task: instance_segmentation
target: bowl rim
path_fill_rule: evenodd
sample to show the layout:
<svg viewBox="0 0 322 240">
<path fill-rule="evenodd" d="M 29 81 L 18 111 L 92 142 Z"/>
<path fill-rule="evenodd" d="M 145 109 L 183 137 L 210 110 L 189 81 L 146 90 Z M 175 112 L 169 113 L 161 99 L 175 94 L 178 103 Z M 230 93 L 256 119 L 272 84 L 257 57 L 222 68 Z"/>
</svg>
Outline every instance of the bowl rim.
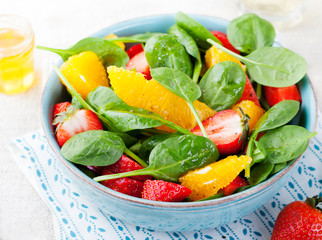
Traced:
<svg viewBox="0 0 322 240">
<path fill-rule="evenodd" d="M 42 93 L 41 102 L 41 125 L 48 143 L 56 156 L 63 164 L 66 167 L 79 179 L 87 184 L 91 187 L 105 195 L 105 194 L 129 204 L 135 204 L 142 207 L 155 207 L 166 210 L 187 209 L 195 211 L 199 208 L 203 207 L 218 207 L 216 208 L 225 207 L 238 201 L 246 201 L 251 198 L 268 190 L 278 183 L 278 180 L 291 171 L 295 165 L 299 162 L 304 153 L 297 158 L 289 165 L 281 171 L 277 173 L 272 177 L 257 185 L 238 193 L 221 198 L 203 201 L 187 202 L 162 202 L 149 200 L 138 198 L 123 194 L 108 188 L 88 177 L 75 166 L 64 158 L 61 155 L 53 145 L 50 139 L 53 133 L 50 133 L 46 131 L 45 115 L 44 106 L 43 106 L 45 95 L 49 86 L 50 79 L 57 75 L 53 69 L 48 78 Z M 167 18 L 174 17 L 176 14 L 159 14 L 134 18 L 133 18 L 116 23 L 106 27 L 90 35 L 91 36 L 97 35 L 109 28 L 124 24 L 130 23 L 134 21 L 139 21 L 163 17 Z M 308 74 L 305 75 L 313 93 L 315 111 L 315 115 L 313 131 L 315 131 L 317 123 L 318 113 L 317 100 L 314 88 Z M 229 21 L 225 19 L 207 15 L 193 14 L 188 15 L 197 18 L 206 18 L 216 20 L 224 21 L 228 23 Z M 312 138 L 310 138 L 309 145 L 312 140 Z"/>
</svg>

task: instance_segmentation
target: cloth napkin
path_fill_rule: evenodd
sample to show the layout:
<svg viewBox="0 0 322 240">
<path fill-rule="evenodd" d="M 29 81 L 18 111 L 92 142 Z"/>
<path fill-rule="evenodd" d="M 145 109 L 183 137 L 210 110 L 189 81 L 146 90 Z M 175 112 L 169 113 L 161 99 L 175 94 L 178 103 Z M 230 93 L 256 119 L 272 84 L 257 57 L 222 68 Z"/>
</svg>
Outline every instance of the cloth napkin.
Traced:
<svg viewBox="0 0 322 240">
<path fill-rule="evenodd" d="M 270 238 L 274 224 L 278 214 L 285 205 L 293 201 L 302 200 L 315 195 L 321 195 L 322 177 L 322 121 L 320 113 L 316 130 L 318 134 L 313 138 L 308 148 L 297 165 L 294 173 L 284 187 L 270 200 L 260 208 L 247 216 L 216 228 L 206 230 L 185 232 L 160 232 L 129 224 L 106 214 L 89 202 L 78 193 L 70 179 L 63 175 L 57 164 L 58 159 L 54 154 L 47 142 L 42 130 L 38 130 L 15 139 L 10 142 L 8 146 L 14 158 L 19 166 L 30 182 L 48 206 L 53 214 L 56 239 L 79 239 L 90 240 L 95 239 L 156 240 L 181 240 L 199 239 L 203 240 L 214 239 L 227 239 L 232 240 L 240 239 L 245 240 L 252 239 L 265 240 Z"/>
</svg>

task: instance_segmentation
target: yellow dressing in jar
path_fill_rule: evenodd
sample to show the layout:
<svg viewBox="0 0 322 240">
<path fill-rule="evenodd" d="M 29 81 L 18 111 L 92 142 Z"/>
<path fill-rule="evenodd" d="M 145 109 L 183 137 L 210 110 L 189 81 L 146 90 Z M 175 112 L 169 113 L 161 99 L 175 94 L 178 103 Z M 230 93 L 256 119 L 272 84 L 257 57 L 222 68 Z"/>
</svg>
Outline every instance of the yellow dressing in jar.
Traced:
<svg viewBox="0 0 322 240">
<path fill-rule="evenodd" d="M 34 37 L 33 32 L 28 22 L 20 17 L 8 15 L 2 15 L 0 18 L 0 92 L 7 94 L 14 94 L 26 91 L 31 87 L 34 81 L 34 68 L 33 59 Z"/>
</svg>

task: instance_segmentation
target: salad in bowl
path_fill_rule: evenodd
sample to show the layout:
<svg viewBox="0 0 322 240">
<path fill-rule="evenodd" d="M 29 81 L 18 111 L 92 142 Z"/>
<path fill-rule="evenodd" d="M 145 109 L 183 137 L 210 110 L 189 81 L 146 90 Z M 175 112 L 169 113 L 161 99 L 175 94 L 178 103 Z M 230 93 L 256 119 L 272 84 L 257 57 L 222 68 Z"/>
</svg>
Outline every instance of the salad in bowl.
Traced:
<svg viewBox="0 0 322 240">
<path fill-rule="evenodd" d="M 122 32 L 122 28 L 116 25 L 103 34 L 83 39 L 68 49 L 56 49 L 38 46 L 38 48 L 51 51 L 60 55 L 64 61 L 55 69 L 61 83 L 59 93 L 64 97 L 51 95 L 51 110 L 47 109 L 45 128 L 55 151 L 66 167 L 101 194 L 108 194 L 115 200 L 107 212 L 123 217 L 132 211 L 127 209 L 122 213 L 112 210 L 116 200 L 137 207 L 147 206 L 148 210 L 175 211 L 209 208 L 217 204 L 233 202 L 235 195 L 239 201 L 246 196 L 252 198 L 260 192 L 257 188 L 270 181 L 261 190 L 278 189 L 276 182 L 287 173 L 298 157 L 303 154 L 314 134 L 314 120 L 302 120 L 310 100 L 305 89 L 309 87 L 306 76 L 307 64 L 304 58 L 288 49 L 274 45 L 275 31 L 270 23 L 254 14 L 246 14 L 231 21 L 227 27 L 223 24 L 204 26 L 201 22 L 208 22 L 201 16 L 199 21 L 179 11 L 175 16 L 168 18 L 162 29 L 157 27 L 143 28 L 131 35 L 131 26 L 127 27 L 128 32 Z M 206 228 L 226 223 L 220 220 L 195 226 L 186 224 L 173 227 L 173 222 L 161 226 L 158 221 L 153 225 L 149 219 L 149 224 L 138 224 L 161 230 L 186 230 Z M 134 210 L 133 219 L 138 210 Z M 139 24 L 133 23 L 134 29 Z M 48 105 L 48 99 L 43 101 Z"/>
</svg>

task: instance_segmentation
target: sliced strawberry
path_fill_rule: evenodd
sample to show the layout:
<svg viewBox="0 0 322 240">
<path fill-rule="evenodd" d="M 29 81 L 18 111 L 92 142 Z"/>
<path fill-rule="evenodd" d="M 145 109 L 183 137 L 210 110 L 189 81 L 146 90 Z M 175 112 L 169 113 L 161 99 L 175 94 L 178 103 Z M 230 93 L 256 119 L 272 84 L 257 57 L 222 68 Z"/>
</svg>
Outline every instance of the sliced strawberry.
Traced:
<svg viewBox="0 0 322 240">
<path fill-rule="evenodd" d="M 137 54 L 129 60 L 129 61 L 126 66 L 126 68 L 130 70 L 134 70 L 143 74 L 144 74 L 146 79 L 151 79 L 150 70 L 148 63 L 146 59 L 144 51 L 141 51 L 141 52 Z"/>
<path fill-rule="evenodd" d="M 103 128 L 101 123 L 96 114 L 91 111 L 87 109 L 77 109 L 76 111 L 72 108 L 68 108 L 68 111 L 63 114 L 59 114 L 53 121 L 53 125 L 59 124 L 57 128 L 56 135 L 57 140 L 60 146 L 63 146 L 66 141 L 76 134 L 90 130 L 102 130 Z"/>
<path fill-rule="evenodd" d="M 124 177 L 120 178 L 101 181 L 101 184 L 116 191 L 132 196 L 140 198 L 142 197 L 142 193 L 144 184 L 143 182 L 126 177 Z M 104 169 L 102 174 L 105 175 L 114 174 L 111 171 Z"/>
<path fill-rule="evenodd" d="M 104 167 L 104 170 L 106 170 L 110 171 L 114 173 L 119 173 L 128 172 L 141 169 L 144 168 L 131 159 L 124 155 L 122 155 L 120 159 L 118 161 L 111 165 Z M 147 175 L 144 175 L 140 176 L 132 176 L 133 179 L 144 182 L 146 180 L 151 179 L 154 177 Z"/>
<path fill-rule="evenodd" d="M 192 191 L 188 188 L 179 184 L 168 182 L 161 180 L 148 180 L 144 182 L 144 186 L 142 196 L 142 198 L 150 200 L 168 202 L 178 202 L 183 200 L 189 196 L 191 192 Z"/>
<path fill-rule="evenodd" d="M 243 145 L 244 139 L 247 135 L 248 129 L 248 124 L 246 119 L 241 117 L 238 112 L 230 109 L 218 112 L 213 116 L 203 121 L 203 125 L 205 129 L 210 140 L 212 140 L 216 145 L 218 149 L 220 154 L 225 155 L 230 155 L 235 154 L 241 151 Z M 191 130 L 194 134 L 202 136 L 202 133 L 199 126 L 197 126 Z"/>
<path fill-rule="evenodd" d="M 130 59 L 137 54 L 143 51 L 144 50 L 142 46 L 142 44 L 137 44 L 131 47 L 126 51 Z"/>
<path fill-rule="evenodd" d="M 69 102 L 60 102 L 62 103 L 55 104 L 54 107 L 54 112 L 53 116 L 59 115 L 58 114 L 66 111 L 67 110 L 67 106 L 68 107 L 72 104 Z"/>
<path fill-rule="evenodd" d="M 247 75 L 246 76 L 246 82 L 244 90 L 242 95 L 238 102 L 238 103 L 244 100 L 249 100 L 254 102 L 257 106 L 261 107 L 260 103 L 253 87 Z"/>
<path fill-rule="evenodd" d="M 265 98 L 267 102 L 270 106 L 272 106 L 284 100 L 295 100 L 300 102 L 301 103 L 302 101 L 301 96 L 298 90 L 296 85 L 290 85 L 292 86 L 284 87 L 277 87 L 279 88 L 273 87 L 263 86 L 263 90 Z"/>
<path fill-rule="evenodd" d="M 232 46 L 228 39 L 227 35 L 225 33 L 218 31 L 211 31 L 212 34 L 222 43 L 224 47 L 238 54 L 240 54 L 240 52 Z"/>
<path fill-rule="evenodd" d="M 249 184 L 246 180 L 241 177 L 237 176 L 230 184 L 222 189 L 225 196 L 232 194 L 235 190 L 239 188 L 244 186 L 248 186 Z"/>
</svg>

